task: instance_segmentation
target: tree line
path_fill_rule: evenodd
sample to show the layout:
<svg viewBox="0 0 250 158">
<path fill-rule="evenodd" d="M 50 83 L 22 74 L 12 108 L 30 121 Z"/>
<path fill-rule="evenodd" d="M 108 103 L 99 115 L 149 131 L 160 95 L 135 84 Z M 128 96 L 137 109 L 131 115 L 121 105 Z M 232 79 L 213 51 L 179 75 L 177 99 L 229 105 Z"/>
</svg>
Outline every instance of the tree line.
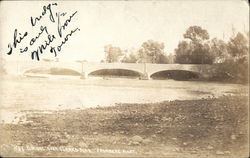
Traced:
<svg viewBox="0 0 250 158">
<path fill-rule="evenodd" d="M 165 49 L 164 43 L 152 40 L 147 40 L 149 41 L 144 42 L 139 49 L 135 50 L 136 49 L 128 50 L 123 50 L 122 51 L 120 47 L 110 45 L 106 45 L 104 48 L 105 55 L 105 59 L 100 62 L 114 63 L 112 62 L 132 63 L 151 63 L 164 64 L 173 63 L 173 55 L 167 55 L 164 51 L 164 47 Z"/>
<path fill-rule="evenodd" d="M 209 33 L 204 29 L 199 26 L 190 26 L 183 35 L 184 40 L 180 41 L 177 47 L 172 54 L 167 54 L 164 50 L 165 46 L 163 42 L 160 42 L 152 40 L 148 40 L 142 43 L 142 45 L 136 50 L 123 50 L 119 47 L 109 44 L 104 47 L 105 59 L 101 62 L 113 63 L 111 62 L 134 63 L 140 63 L 144 62 L 148 63 L 165 64 L 173 63 L 186 64 L 208 64 L 221 63 L 231 58 L 237 59 L 242 58 L 246 58 L 248 54 L 248 50 L 249 46 L 248 44 L 249 32 L 245 34 L 245 35 L 239 32 L 235 35 L 232 36 L 228 42 L 217 38 L 210 39 Z"/>
<path fill-rule="evenodd" d="M 248 82 L 248 63 L 249 41 L 249 32 L 243 33 L 239 32 L 237 33 L 233 33 L 228 42 L 221 39 L 215 38 L 210 39 L 208 31 L 204 29 L 199 26 L 190 26 L 183 35 L 183 40 L 179 41 L 177 47 L 172 54 L 167 54 L 164 50 L 165 46 L 163 42 L 156 41 L 152 40 L 148 40 L 142 43 L 142 45 L 136 50 L 123 50 L 119 47 L 110 45 L 106 45 L 104 48 L 105 55 L 105 59 L 100 62 L 113 63 L 111 62 L 134 63 L 145 63 L 166 64 L 170 64 L 174 63 L 181 64 L 214 64 L 219 66 L 214 73 L 214 76 L 212 76 L 211 80 L 225 80 L 239 82 Z"/>
</svg>

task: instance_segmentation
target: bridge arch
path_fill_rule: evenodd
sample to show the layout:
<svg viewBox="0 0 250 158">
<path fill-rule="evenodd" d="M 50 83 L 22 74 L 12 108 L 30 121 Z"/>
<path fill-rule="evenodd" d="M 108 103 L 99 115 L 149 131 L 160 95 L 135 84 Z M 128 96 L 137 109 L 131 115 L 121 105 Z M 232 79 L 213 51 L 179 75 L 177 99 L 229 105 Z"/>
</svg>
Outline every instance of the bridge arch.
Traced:
<svg viewBox="0 0 250 158">
<path fill-rule="evenodd" d="M 111 77 L 115 76 L 124 77 L 139 78 L 143 75 L 142 73 L 136 70 L 127 69 L 123 68 L 101 68 L 99 69 L 93 70 L 87 73 L 88 76 L 113 76 Z"/>
<path fill-rule="evenodd" d="M 199 72 L 195 71 L 187 70 L 173 69 L 169 69 L 167 70 L 163 70 L 155 72 L 149 75 L 151 76 L 148 76 L 152 79 L 169 79 L 180 80 L 184 80 L 197 79 L 201 77 L 201 74 Z"/>
<path fill-rule="evenodd" d="M 31 68 L 22 70 L 21 73 L 21 74 L 25 75 L 26 74 L 32 73 L 37 74 L 35 73 L 39 74 L 37 73 L 42 74 L 49 73 L 49 69 L 48 68 L 40 67 L 34 67 L 36 68 Z"/>
<path fill-rule="evenodd" d="M 73 69 L 65 67 L 51 67 L 47 68 L 41 67 L 35 67 L 37 68 L 33 68 L 25 70 L 24 69 L 23 75 L 30 74 L 40 74 L 57 75 L 61 75 L 76 76 L 80 76 L 81 74 L 81 73 Z"/>
</svg>

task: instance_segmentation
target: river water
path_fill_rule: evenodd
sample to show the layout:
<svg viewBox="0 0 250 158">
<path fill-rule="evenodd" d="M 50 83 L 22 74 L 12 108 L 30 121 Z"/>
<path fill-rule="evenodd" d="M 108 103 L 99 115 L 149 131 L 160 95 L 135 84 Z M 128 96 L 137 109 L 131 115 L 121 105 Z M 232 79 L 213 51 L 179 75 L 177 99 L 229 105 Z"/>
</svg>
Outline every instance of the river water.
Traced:
<svg viewBox="0 0 250 158">
<path fill-rule="evenodd" d="M 83 80 L 78 77 L 54 76 L 47 78 L 34 78 L 26 77 L 14 78 L 12 77 L 2 78 L 1 87 L 1 98 L 0 121 L 14 120 L 12 117 L 16 117 L 16 113 L 23 110 L 50 110 L 73 109 L 81 109 L 98 106 L 107 106 L 114 105 L 117 103 L 143 103 L 160 102 L 166 100 L 177 100 L 198 99 L 210 97 L 216 97 L 224 95 L 231 95 L 240 94 L 247 95 L 247 86 L 245 85 L 210 82 L 190 81 L 158 80 L 143 80 L 119 78 L 110 78 L 106 79 L 100 78 L 91 78 Z"/>
</svg>

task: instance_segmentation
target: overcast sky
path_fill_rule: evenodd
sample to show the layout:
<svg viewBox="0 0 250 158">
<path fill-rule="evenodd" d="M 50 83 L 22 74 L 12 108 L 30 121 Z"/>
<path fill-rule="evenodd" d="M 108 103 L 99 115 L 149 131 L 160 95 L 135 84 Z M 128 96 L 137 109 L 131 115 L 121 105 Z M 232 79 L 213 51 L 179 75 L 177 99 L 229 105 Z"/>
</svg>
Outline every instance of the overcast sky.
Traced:
<svg viewBox="0 0 250 158">
<path fill-rule="evenodd" d="M 78 10 L 78 12 L 72 19 L 72 21 L 65 30 L 64 35 L 76 27 L 80 28 L 80 32 L 76 32 L 70 38 L 68 42 L 63 46 L 62 51 L 58 53 L 59 60 L 77 60 L 100 61 L 104 56 L 104 45 L 110 44 L 121 47 L 123 49 L 139 48 L 143 42 L 150 39 L 165 43 L 165 53 L 173 53 L 180 40 L 183 40 L 183 34 L 188 27 L 194 25 L 200 26 L 208 31 L 210 38 L 217 37 L 223 39 L 223 34 L 226 41 L 232 34 L 232 27 L 241 32 L 248 31 L 249 25 L 249 8 L 246 1 L 228 0 L 213 0 L 215 1 L 201 0 L 185 1 L 179 0 L 175 1 L 170 1 L 79 1 L 56 1 L 58 5 L 53 7 L 53 12 L 67 12 L 67 16 Z M 30 51 L 20 54 L 18 49 L 14 49 L 12 56 L 5 55 L 8 50 L 8 43 L 13 42 L 13 33 L 15 28 L 22 33 L 28 31 L 29 35 L 25 38 L 19 46 L 21 47 L 27 45 L 32 37 L 38 35 L 40 25 L 47 25 L 49 33 L 56 33 L 56 25 L 51 23 L 47 14 L 39 21 L 38 26 L 32 27 L 30 21 L 30 17 L 41 15 L 42 7 L 53 2 L 47 2 L 39 1 L 35 2 L 29 1 L 2 1 L 0 4 L 0 48 L 1 56 L 8 60 L 16 59 L 27 60 L 31 60 Z M 41 58 L 54 58 L 52 54 L 48 50 L 41 55 Z M 37 44 L 40 44 L 47 38 L 42 35 Z M 60 41 L 54 41 L 55 43 Z"/>
</svg>

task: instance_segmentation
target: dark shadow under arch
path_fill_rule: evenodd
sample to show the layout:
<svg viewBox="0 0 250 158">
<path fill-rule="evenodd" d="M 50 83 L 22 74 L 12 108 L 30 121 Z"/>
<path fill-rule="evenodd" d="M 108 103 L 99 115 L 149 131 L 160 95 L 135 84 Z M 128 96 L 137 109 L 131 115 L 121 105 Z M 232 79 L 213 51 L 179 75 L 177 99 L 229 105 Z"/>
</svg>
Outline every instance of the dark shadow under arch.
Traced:
<svg viewBox="0 0 250 158">
<path fill-rule="evenodd" d="M 200 78 L 200 74 L 196 72 L 183 70 L 163 70 L 165 71 L 160 71 L 155 73 L 150 76 L 153 79 L 157 79 L 162 80 L 166 79 L 183 80 L 183 81 L 186 80 L 196 80 Z"/>
<path fill-rule="evenodd" d="M 124 69 L 101 69 L 94 71 L 90 73 L 89 74 L 90 78 L 91 76 L 96 77 L 113 77 L 130 78 L 138 78 L 142 76 L 142 73 L 132 70 Z"/>
<path fill-rule="evenodd" d="M 28 73 L 38 74 L 42 74 L 57 75 L 63 75 L 76 76 L 80 76 L 80 73 L 74 70 L 66 68 L 54 67 L 52 68 L 36 68 L 28 70 L 24 72 L 24 75 Z"/>
</svg>

